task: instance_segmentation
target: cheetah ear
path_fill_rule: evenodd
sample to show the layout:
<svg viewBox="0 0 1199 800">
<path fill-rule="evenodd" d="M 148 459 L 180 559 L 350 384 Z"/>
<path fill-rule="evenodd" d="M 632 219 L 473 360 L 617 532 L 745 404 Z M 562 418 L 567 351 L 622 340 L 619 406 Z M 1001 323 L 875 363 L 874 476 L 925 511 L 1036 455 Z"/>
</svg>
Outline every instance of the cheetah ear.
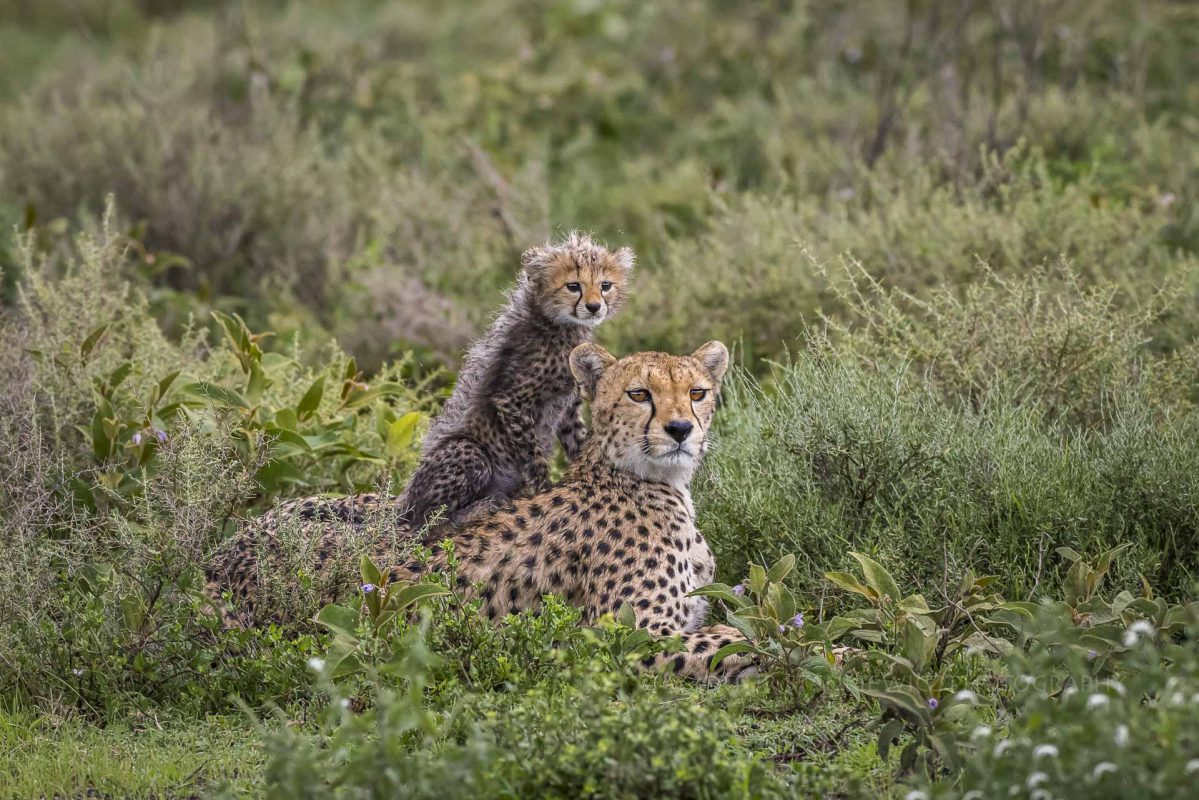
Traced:
<svg viewBox="0 0 1199 800">
<path fill-rule="evenodd" d="M 717 384 L 719 384 L 726 372 L 729 361 L 729 354 L 725 345 L 719 341 L 714 340 L 706 343 L 692 353 L 691 357 L 699 361 Z"/>
<path fill-rule="evenodd" d="M 588 400 L 593 400 L 600 379 L 606 369 L 616 362 L 616 358 L 598 344 L 587 342 L 576 346 L 572 351 L 569 358 L 570 369 L 583 397 Z"/>
<path fill-rule="evenodd" d="M 626 275 L 634 270 L 636 259 L 634 252 L 630 247 L 625 246 L 617 249 L 613 255 L 617 264 Z"/>
</svg>

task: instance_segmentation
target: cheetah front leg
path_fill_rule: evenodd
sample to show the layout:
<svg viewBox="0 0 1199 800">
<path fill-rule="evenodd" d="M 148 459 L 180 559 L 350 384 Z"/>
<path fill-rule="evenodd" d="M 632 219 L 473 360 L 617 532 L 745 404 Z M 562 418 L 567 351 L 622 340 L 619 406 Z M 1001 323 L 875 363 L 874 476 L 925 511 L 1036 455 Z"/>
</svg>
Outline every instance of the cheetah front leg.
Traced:
<svg viewBox="0 0 1199 800">
<path fill-rule="evenodd" d="M 686 630 L 687 616 L 681 599 L 670 599 L 664 589 L 671 582 L 666 573 L 642 571 L 630 577 L 621 585 L 614 586 L 612 592 L 588 604 L 588 617 L 594 619 L 606 611 L 617 611 L 624 601 L 630 602 L 635 610 L 638 626 L 659 638 L 679 637 L 684 647 L 683 652 L 659 654 L 645 661 L 643 666 L 661 668 L 672 667 L 675 674 L 706 684 L 724 681 L 736 681 L 756 672 L 756 663 L 751 656 L 733 655 L 726 658 L 714 669 L 710 667 L 712 656 L 721 648 L 731 643 L 746 640 L 742 634 L 731 626 L 715 625 L 691 631 Z M 685 592 L 676 584 L 675 598 L 681 598 Z M 663 584 L 657 582 L 661 576 L 669 579 Z"/>
</svg>

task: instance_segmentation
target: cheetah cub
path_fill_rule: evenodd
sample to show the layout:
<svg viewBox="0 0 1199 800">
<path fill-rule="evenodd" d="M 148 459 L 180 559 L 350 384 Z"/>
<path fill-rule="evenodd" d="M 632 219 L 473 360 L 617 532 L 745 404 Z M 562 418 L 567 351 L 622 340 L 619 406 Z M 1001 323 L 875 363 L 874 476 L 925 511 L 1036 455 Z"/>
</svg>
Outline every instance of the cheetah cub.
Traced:
<svg viewBox="0 0 1199 800">
<path fill-rule="evenodd" d="M 571 462 L 580 452 L 586 433 L 581 414 L 581 404 L 568 363 L 573 347 L 592 340 L 594 328 L 620 309 L 634 261 L 633 251 L 625 246 L 612 252 L 583 233 L 571 232 L 563 241 L 527 250 L 522 256 L 522 273 L 506 304 L 488 332 L 469 349 L 454 392 L 425 439 L 420 463 L 399 499 L 407 522 L 417 529 L 444 505 L 449 521 L 467 512 L 503 503 L 527 489 L 535 491 L 548 485 L 548 463 L 557 437 Z"/>
</svg>

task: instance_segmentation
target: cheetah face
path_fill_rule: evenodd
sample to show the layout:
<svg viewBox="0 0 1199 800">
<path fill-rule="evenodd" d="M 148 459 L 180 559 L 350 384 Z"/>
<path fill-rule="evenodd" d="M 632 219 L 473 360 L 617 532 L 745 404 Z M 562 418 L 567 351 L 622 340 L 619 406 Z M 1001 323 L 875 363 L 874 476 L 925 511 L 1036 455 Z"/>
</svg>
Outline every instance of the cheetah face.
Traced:
<svg viewBox="0 0 1199 800">
<path fill-rule="evenodd" d="M 522 262 L 527 278 L 534 289 L 539 308 L 546 317 L 558 324 L 595 327 L 617 311 L 623 303 L 626 285 L 634 263 L 633 252 L 627 247 L 612 251 L 594 242 L 588 235 L 572 232 L 563 243 L 530 249 L 522 255 Z"/>
<path fill-rule="evenodd" d="M 687 357 L 656 353 L 637 353 L 618 360 L 593 342 L 577 346 L 571 354 L 570 365 L 581 392 L 591 402 L 592 434 L 604 449 L 605 456 L 616 465 L 644 478 L 686 487 L 708 446 L 708 432 L 721 382 L 728 365 L 728 350 L 722 343 L 712 340 Z"/>
</svg>

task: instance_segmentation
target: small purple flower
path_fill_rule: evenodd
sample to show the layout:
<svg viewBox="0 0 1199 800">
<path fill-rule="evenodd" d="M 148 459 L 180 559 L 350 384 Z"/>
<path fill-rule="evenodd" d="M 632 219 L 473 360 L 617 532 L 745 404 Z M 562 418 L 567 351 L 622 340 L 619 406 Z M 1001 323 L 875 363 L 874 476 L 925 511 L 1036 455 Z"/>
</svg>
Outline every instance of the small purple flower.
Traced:
<svg viewBox="0 0 1199 800">
<path fill-rule="evenodd" d="M 928 706 L 931 710 L 935 710 L 939 705 L 939 701 L 935 698 L 930 697 L 927 702 Z"/>
<path fill-rule="evenodd" d="M 1087 657 L 1088 660 L 1093 660 L 1098 657 L 1098 652 L 1093 649 L 1088 650 Z"/>
<path fill-rule="evenodd" d="M 778 629 L 780 634 L 783 634 L 787 632 L 787 630 L 786 626 L 780 625 Z"/>
<path fill-rule="evenodd" d="M 77 677 L 81 677 L 84 673 L 84 670 L 81 668 L 72 668 L 72 674 Z"/>
<path fill-rule="evenodd" d="M 141 446 L 143 439 L 142 433 L 140 431 L 134 433 L 132 437 L 132 443 L 136 446 Z"/>
<path fill-rule="evenodd" d="M 743 596 L 745 593 L 745 588 L 743 584 L 736 584 L 732 589 L 733 594 L 737 596 Z"/>
<path fill-rule="evenodd" d="M 165 444 L 167 441 L 167 433 L 162 430 L 156 430 L 154 434 L 160 444 Z"/>
<path fill-rule="evenodd" d="M 368 583 L 361 586 L 361 591 L 365 594 L 369 594 L 375 591 L 377 587 L 372 583 Z"/>
<path fill-rule="evenodd" d="M 793 617 L 791 621 L 791 625 L 796 628 L 802 628 L 804 624 L 804 616 L 802 612 L 800 612 Z"/>
</svg>

